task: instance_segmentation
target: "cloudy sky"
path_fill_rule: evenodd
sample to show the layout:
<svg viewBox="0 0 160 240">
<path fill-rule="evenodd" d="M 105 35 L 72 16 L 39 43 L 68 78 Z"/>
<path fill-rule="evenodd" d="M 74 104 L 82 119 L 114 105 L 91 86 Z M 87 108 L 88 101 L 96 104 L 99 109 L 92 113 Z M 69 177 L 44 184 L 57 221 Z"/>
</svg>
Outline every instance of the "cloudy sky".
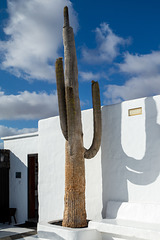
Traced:
<svg viewBox="0 0 160 240">
<path fill-rule="evenodd" d="M 82 109 L 87 109 L 92 107 L 91 91 L 91 80 L 99 81 L 101 94 L 101 99 L 102 105 L 114 104 L 122 101 L 146 96 L 150 96 L 160 94 L 160 13 L 159 15 L 160 4 L 160 0 L 120 0 L 101 0 L 101 2 L 87 0 L 83 1 L 57 0 L 4 0 L 0 2 L 0 137 L 36 131 L 39 119 L 55 116 L 58 112 L 54 65 L 57 57 L 63 57 L 63 42 L 62 38 L 63 18 L 63 6 L 69 6 L 70 22 L 74 30 L 77 52 L 79 75 L 79 89 Z"/>
</svg>

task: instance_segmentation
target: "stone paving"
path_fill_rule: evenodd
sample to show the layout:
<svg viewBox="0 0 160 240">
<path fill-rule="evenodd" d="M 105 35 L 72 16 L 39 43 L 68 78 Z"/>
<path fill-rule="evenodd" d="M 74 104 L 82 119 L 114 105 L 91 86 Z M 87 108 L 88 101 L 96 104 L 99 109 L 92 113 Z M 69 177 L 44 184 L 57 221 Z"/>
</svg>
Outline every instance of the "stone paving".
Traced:
<svg viewBox="0 0 160 240">
<path fill-rule="evenodd" d="M 36 232 L 37 234 L 36 230 L 27 228 L 18 227 L 11 224 L 10 225 L 8 224 L 1 224 L 0 222 L 0 240 L 22 239 L 32 240 L 36 238 L 37 238 Z"/>
</svg>

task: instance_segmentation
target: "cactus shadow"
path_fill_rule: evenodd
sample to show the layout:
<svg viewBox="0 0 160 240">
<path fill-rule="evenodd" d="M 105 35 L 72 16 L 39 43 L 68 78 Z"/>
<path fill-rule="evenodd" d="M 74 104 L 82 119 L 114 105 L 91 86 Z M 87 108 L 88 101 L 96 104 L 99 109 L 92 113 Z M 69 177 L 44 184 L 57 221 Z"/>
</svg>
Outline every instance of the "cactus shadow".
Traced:
<svg viewBox="0 0 160 240">
<path fill-rule="evenodd" d="M 145 137 L 146 135 L 145 150 L 144 157 L 139 160 L 129 156 L 124 152 L 121 140 L 123 132 L 122 131 L 122 104 L 118 104 L 110 106 L 103 107 L 102 112 L 102 133 L 101 156 L 102 178 L 102 203 L 103 201 L 102 217 L 106 219 L 107 202 L 111 200 L 123 202 L 131 201 L 138 202 L 152 202 L 157 200 L 158 196 L 154 190 L 154 186 L 147 190 L 146 186 L 154 183 L 159 176 L 160 168 L 160 162 L 159 158 L 160 154 L 160 126 L 157 122 L 157 118 L 158 112 L 157 113 L 156 103 L 153 97 L 145 98 Z M 134 128 L 134 124 L 132 127 Z"/>
</svg>

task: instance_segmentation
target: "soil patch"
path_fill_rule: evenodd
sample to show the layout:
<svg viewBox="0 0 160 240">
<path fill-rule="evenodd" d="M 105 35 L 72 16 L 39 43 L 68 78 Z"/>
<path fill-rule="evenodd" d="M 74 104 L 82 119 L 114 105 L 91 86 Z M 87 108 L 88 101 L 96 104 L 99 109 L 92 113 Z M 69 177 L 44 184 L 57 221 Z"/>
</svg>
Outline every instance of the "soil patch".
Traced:
<svg viewBox="0 0 160 240">
<path fill-rule="evenodd" d="M 48 222 L 53 225 L 63 226 L 62 225 L 62 220 L 58 221 L 52 222 Z M 87 226 L 85 227 L 81 227 L 84 228 L 88 227 L 88 224 L 90 220 L 87 220 Z"/>
</svg>

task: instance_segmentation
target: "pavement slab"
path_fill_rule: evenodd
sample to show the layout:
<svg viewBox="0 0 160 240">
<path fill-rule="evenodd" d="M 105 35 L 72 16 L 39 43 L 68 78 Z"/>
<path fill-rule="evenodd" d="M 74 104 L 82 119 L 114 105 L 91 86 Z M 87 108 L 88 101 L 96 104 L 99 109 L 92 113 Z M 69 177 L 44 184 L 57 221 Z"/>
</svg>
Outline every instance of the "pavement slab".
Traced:
<svg viewBox="0 0 160 240">
<path fill-rule="evenodd" d="M 27 238 L 25 237 L 36 235 L 37 231 L 35 229 L 31 229 L 27 228 L 17 227 L 13 225 L 9 225 L 3 224 L 1 225 L 0 226 L 0 240 L 8 240 L 21 239 Z M 30 240 L 32 239 L 28 239 L 28 238 L 26 239 Z"/>
</svg>

